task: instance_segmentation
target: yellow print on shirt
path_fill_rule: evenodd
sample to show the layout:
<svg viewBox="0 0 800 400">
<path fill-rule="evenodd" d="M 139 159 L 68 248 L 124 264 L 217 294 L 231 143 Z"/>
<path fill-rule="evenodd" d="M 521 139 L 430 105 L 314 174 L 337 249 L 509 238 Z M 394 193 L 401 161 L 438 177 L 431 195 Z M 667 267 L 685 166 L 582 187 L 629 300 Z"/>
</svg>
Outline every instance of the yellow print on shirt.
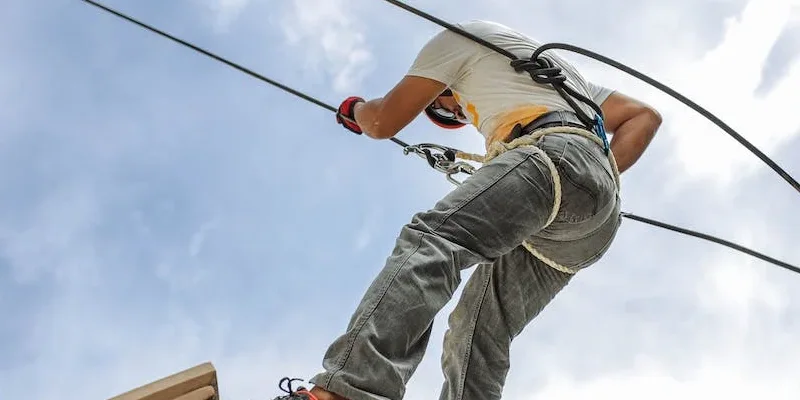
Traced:
<svg viewBox="0 0 800 400">
<path fill-rule="evenodd" d="M 487 146 L 495 141 L 506 141 L 511 133 L 515 125 L 518 124 L 525 126 L 548 111 L 547 107 L 540 105 L 529 105 L 514 109 L 505 113 L 498 117 L 499 122 L 495 129 L 487 139 Z"/>
<path fill-rule="evenodd" d="M 466 111 L 470 118 L 473 125 L 477 127 L 479 124 L 479 114 L 474 104 L 470 102 L 467 102 Z M 461 97 L 455 92 L 453 92 L 453 96 L 456 101 L 460 104 L 462 103 Z"/>
<path fill-rule="evenodd" d="M 526 105 L 507 112 L 498 117 L 499 122 L 494 131 L 489 134 L 486 141 L 487 148 L 492 143 L 496 141 L 506 141 L 511 133 L 515 125 L 519 124 L 525 126 L 542 115 L 548 112 L 548 108 L 541 105 Z M 475 127 L 479 127 L 480 116 L 474 104 L 468 101 L 466 103 L 466 113 L 471 118 L 471 122 Z M 454 99 L 460 104 L 462 104 L 462 98 L 455 92 L 453 92 Z"/>
</svg>

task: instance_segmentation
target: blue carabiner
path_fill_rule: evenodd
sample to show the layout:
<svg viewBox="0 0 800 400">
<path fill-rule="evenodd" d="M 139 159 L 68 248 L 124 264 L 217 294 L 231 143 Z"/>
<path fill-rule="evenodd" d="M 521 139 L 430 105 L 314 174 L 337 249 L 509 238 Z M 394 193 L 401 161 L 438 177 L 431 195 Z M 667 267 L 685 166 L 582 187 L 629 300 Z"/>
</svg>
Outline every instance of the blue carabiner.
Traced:
<svg viewBox="0 0 800 400">
<path fill-rule="evenodd" d="M 606 132 L 604 126 L 604 122 L 603 118 L 598 114 L 595 119 L 595 126 L 596 134 L 603 140 L 605 154 L 607 155 L 609 154 L 610 146 L 608 141 Z"/>
</svg>

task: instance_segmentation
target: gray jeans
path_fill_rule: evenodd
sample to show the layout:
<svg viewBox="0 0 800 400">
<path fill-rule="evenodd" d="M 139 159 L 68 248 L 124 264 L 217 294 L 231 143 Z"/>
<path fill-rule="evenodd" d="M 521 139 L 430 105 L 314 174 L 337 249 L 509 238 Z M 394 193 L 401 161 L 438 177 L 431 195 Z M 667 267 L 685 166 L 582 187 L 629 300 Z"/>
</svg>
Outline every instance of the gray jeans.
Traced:
<svg viewBox="0 0 800 400">
<path fill-rule="evenodd" d="M 546 164 L 531 149 L 519 148 L 502 154 L 486 164 L 431 209 L 414 215 L 410 223 L 402 227 L 394 249 L 354 313 L 345 333 L 334 341 L 324 356 L 324 371 L 310 380 L 314 384 L 352 400 L 402 399 L 406 385 L 424 355 L 430 336 L 434 317 L 452 297 L 459 284 L 462 270 L 478 264 L 449 319 L 441 360 L 445 379 L 439 399 L 456 400 L 500 399 L 509 367 L 510 343 L 541 311 L 574 276 L 549 268 L 520 245 L 528 238 L 543 255 L 563 265 L 577 269 L 585 268 L 597 261 L 610 246 L 620 223 L 619 196 L 608 160 L 599 145 L 576 135 L 556 134 L 543 137 L 537 145 L 548 154 L 562 176 L 562 205 L 556 220 L 543 230 L 553 204 L 553 181 Z"/>
</svg>

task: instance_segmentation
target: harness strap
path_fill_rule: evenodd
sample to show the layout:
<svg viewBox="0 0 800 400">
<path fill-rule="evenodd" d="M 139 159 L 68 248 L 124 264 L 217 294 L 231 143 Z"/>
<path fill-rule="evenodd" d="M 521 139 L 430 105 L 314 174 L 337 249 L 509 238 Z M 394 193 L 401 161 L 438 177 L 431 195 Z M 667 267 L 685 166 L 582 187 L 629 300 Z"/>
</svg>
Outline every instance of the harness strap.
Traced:
<svg viewBox="0 0 800 400">
<path fill-rule="evenodd" d="M 564 125 L 538 129 L 526 135 L 518 137 L 507 143 L 500 141 L 491 142 L 486 155 L 482 156 L 476 154 L 461 152 L 456 153 L 457 158 L 486 164 L 496 157 L 507 151 L 526 146 L 542 157 L 550 172 L 553 182 L 554 201 L 549 218 L 542 229 L 547 228 L 555 219 L 560 209 L 562 197 L 561 177 L 553 161 L 543 150 L 536 145 L 541 138 L 549 134 L 573 134 L 588 138 L 600 146 L 604 146 L 604 140 L 594 133 L 586 129 L 573 126 Z M 532 255 L 547 265 L 561 272 L 568 274 L 576 274 L 577 270 L 560 264 L 550 259 L 537 250 L 529 241 L 525 240 L 522 244 Z M 607 155 L 612 168 L 615 182 L 618 190 L 621 190 L 620 174 L 612 152 L 608 151 Z"/>
<path fill-rule="evenodd" d="M 553 111 L 550 111 L 538 117 L 524 127 L 518 124 L 514 128 L 508 138 L 513 140 L 534 131 L 545 128 L 556 126 L 568 126 L 587 129 L 586 127 L 580 120 L 576 114 L 572 112 L 564 110 L 557 110 Z"/>
</svg>

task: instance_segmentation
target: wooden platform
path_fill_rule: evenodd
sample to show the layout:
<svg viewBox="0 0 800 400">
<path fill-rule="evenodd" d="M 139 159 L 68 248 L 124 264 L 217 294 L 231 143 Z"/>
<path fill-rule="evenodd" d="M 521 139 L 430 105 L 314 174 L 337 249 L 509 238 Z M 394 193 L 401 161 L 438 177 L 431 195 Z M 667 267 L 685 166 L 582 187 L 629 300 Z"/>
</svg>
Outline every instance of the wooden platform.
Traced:
<svg viewBox="0 0 800 400">
<path fill-rule="evenodd" d="M 211 363 L 207 362 L 153 382 L 114 397 L 108 400 L 219 400 L 219 394 L 216 370 Z"/>
</svg>

